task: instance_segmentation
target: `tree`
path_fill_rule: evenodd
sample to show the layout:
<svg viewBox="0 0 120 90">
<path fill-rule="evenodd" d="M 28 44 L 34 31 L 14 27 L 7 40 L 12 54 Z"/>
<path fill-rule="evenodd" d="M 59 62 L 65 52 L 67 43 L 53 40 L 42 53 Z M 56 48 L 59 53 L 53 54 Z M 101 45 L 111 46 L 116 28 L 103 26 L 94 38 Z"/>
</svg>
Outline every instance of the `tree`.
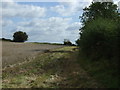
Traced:
<svg viewBox="0 0 120 90">
<path fill-rule="evenodd" d="M 84 24 L 91 21 L 91 20 L 95 20 L 95 19 L 100 17 L 104 18 L 115 19 L 118 17 L 118 12 L 117 5 L 112 2 L 95 2 L 97 3 L 92 3 L 89 7 L 85 7 L 83 10 L 84 12 L 81 17 L 80 17 L 83 24 Z"/>
<path fill-rule="evenodd" d="M 71 40 L 66 39 L 64 39 L 64 45 L 71 45 L 73 44 L 69 41 Z"/>
<path fill-rule="evenodd" d="M 117 51 L 119 47 L 118 44 L 119 46 L 118 40 L 119 42 L 119 38 L 116 37 L 119 37 L 119 29 L 120 17 L 117 10 L 117 5 L 112 3 L 113 2 L 95 2 L 97 3 L 92 3 L 90 6 L 83 9 L 84 11 L 81 18 L 82 25 L 83 25 L 81 29 L 80 30 L 80 35 L 79 42 L 80 42 L 79 46 L 83 54 L 84 53 L 88 58 L 88 56 L 92 57 L 90 56 L 97 57 L 95 56 L 101 57 L 103 56 L 108 57 L 115 56 L 119 53 L 119 51 L 117 52 L 115 51 Z M 114 54 L 114 55 L 112 54 L 114 53 L 116 52 L 116 53 L 116 55 Z"/>
<path fill-rule="evenodd" d="M 114 48 L 116 45 L 115 46 L 116 42 L 116 38 L 117 34 L 116 36 L 117 28 L 117 23 L 112 20 L 108 19 L 99 18 L 95 20 L 92 20 L 89 24 L 88 22 L 84 28 L 84 32 L 83 30 L 82 36 L 80 40 L 80 45 L 79 45 L 81 49 L 82 52 L 88 56 L 96 58 L 104 57 L 104 55 L 107 59 L 108 58 L 115 56 L 113 55 L 114 51 L 115 48 Z"/>
<path fill-rule="evenodd" d="M 25 33 L 27 32 L 17 31 L 19 32 L 15 32 L 13 36 L 13 41 L 16 42 L 23 42 L 27 41 L 28 37 L 29 36 Z"/>
</svg>

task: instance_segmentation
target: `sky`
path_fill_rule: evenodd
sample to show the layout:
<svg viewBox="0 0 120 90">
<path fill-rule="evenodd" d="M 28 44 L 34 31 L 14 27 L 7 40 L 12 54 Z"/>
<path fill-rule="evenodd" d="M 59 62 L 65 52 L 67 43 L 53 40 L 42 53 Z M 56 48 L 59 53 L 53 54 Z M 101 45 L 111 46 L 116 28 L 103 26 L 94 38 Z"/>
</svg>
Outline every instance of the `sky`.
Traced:
<svg viewBox="0 0 120 90">
<path fill-rule="evenodd" d="M 34 2 L 29 2 L 29 0 L 25 1 L 25 0 L 17 2 L 13 0 L 8 0 L 1 3 L 0 4 L 1 7 L 0 8 L 2 11 L 2 18 L 0 18 L 0 24 L 2 25 L 2 29 L 0 33 L 2 33 L 0 36 L 0 38 L 6 38 L 13 39 L 13 33 L 17 31 L 22 31 L 27 33 L 29 37 L 28 40 L 28 42 L 42 42 L 59 43 L 63 43 L 64 39 L 69 39 L 73 44 L 79 37 L 79 30 L 81 26 L 79 16 L 81 16 L 83 12 L 83 8 L 87 6 L 89 6 L 92 1 L 90 0 L 74 0 L 60 1 L 54 0 L 49 2 L 49 0 L 44 1 L 39 1 L 34 0 Z M 115 4 L 116 3 L 120 0 L 114 0 Z"/>
</svg>

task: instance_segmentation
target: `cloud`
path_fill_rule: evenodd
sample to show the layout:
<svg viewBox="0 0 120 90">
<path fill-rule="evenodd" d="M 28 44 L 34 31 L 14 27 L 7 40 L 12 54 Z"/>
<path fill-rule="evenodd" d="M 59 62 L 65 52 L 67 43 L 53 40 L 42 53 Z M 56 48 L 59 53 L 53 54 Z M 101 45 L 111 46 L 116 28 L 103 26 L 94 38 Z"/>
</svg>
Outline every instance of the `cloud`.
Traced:
<svg viewBox="0 0 120 90">
<path fill-rule="evenodd" d="M 0 38 L 3 37 L 11 38 L 13 33 L 14 33 L 15 29 L 16 26 L 12 20 L 2 20 L 1 24 L 2 28 L 1 32 L 2 30 L 2 36 L 0 36 Z"/>
<path fill-rule="evenodd" d="M 66 30 L 70 31 L 74 30 L 78 30 L 80 28 L 81 24 L 79 22 L 75 22 L 71 24 Z"/>
<path fill-rule="evenodd" d="M 75 0 L 71 2 L 65 2 L 59 3 L 61 4 L 53 7 L 51 7 L 51 10 L 58 13 L 63 16 L 70 16 L 74 15 L 79 12 L 83 10 L 84 7 L 89 5 L 91 3 L 89 2 L 80 2 L 77 0 Z"/>
<path fill-rule="evenodd" d="M 88 7 L 91 3 L 93 0 L 81 0 L 83 1 L 77 0 L 70 0 L 70 2 L 60 2 L 60 5 L 59 5 L 52 7 L 51 8 L 52 11 L 56 12 L 62 16 L 70 16 L 74 15 L 79 12 L 83 10 L 83 8 Z M 114 1 L 114 3 L 118 4 L 118 1 L 120 0 L 108 0 L 110 1 Z M 102 0 L 95 0 L 98 1 L 104 1 Z M 103 0 L 105 1 L 107 0 Z M 120 8 L 120 5 L 119 6 Z"/>
<path fill-rule="evenodd" d="M 1 22 L 0 23 L 2 23 L 2 35 L 3 37 L 12 39 L 13 33 L 17 31 L 23 31 L 27 33 L 29 37 L 28 41 L 51 42 L 61 42 L 61 44 L 64 39 L 68 39 L 72 41 L 73 42 L 78 38 L 79 34 L 79 30 L 80 26 L 79 22 L 75 22 L 72 17 L 67 18 L 69 17 L 64 18 L 60 17 L 56 17 L 55 18 L 54 13 L 52 17 L 47 18 L 44 16 L 48 14 L 45 12 L 50 12 L 52 11 L 48 11 L 47 8 L 43 7 L 45 8 L 39 6 L 35 6 L 27 4 L 25 5 L 13 2 L 3 2 L 2 8 L 3 14 L 2 12 L 3 17 L 3 21 Z M 53 7 L 53 9 L 56 7 L 59 13 L 64 14 L 69 16 L 72 13 L 77 11 L 75 8 L 79 9 L 75 5 L 70 8 L 71 3 L 67 2 L 69 3 L 64 3 L 62 6 L 62 2 L 60 6 L 59 7 L 59 3 L 57 6 Z M 66 10 L 66 6 L 69 6 L 68 10 L 67 8 Z M 17 18 L 16 20 L 16 17 L 20 17 L 19 19 Z M 69 14 L 69 10 L 71 10 L 70 12 Z M 81 8 L 80 6 L 79 8 Z M 30 19 L 27 19 L 28 18 Z"/>
<path fill-rule="evenodd" d="M 68 28 L 70 29 L 70 26 L 74 24 L 69 23 L 71 22 L 71 18 L 67 18 L 53 17 L 49 17 L 51 18 L 44 20 L 46 19 L 38 19 L 32 20 L 28 25 L 28 23 L 27 21 L 25 25 L 25 21 L 24 24 L 22 23 L 24 25 L 20 25 L 23 26 L 25 31 L 27 30 L 27 32 L 30 36 L 29 40 L 32 41 L 39 41 L 44 42 L 42 41 L 51 42 L 60 42 L 64 40 L 66 38 L 72 40 L 74 42 L 75 39 L 77 39 L 76 34 L 78 34 L 79 28 L 79 26 L 72 27 L 72 32 L 71 30 L 67 30 Z M 74 31 L 73 29 L 74 27 Z"/>
<path fill-rule="evenodd" d="M 2 23 L 2 27 L 5 27 L 9 25 L 12 25 L 14 23 L 10 20 L 2 20 L 1 23 Z"/>
<path fill-rule="evenodd" d="M 120 10 L 120 0 L 118 3 L 118 7 Z"/>
<path fill-rule="evenodd" d="M 44 17 L 46 14 L 46 8 L 36 6 L 30 5 L 23 5 L 13 2 L 2 2 L 2 13 L 3 17 L 24 17 L 22 18 L 33 17 L 31 18 L 36 17 Z"/>
<path fill-rule="evenodd" d="M 33 41 L 48 42 L 61 42 L 61 44 L 64 39 L 68 39 L 72 41 L 73 42 L 78 38 L 80 25 L 79 22 L 75 22 L 71 23 L 72 19 L 73 18 L 67 18 L 55 17 L 51 17 L 47 19 L 33 19 L 30 21 L 24 21 L 16 23 L 16 25 L 11 28 L 8 28 L 14 24 L 10 22 L 12 21 L 9 21 L 3 23 L 5 24 L 10 23 L 9 25 L 4 27 L 3 36 L 7 36 L 7 38 L 11 38 L 12 40 L 12 36 L 14 32 L 18 31 L 22 31 L 26 32 L 29 36 L 29 41 Z"/>
</svg>

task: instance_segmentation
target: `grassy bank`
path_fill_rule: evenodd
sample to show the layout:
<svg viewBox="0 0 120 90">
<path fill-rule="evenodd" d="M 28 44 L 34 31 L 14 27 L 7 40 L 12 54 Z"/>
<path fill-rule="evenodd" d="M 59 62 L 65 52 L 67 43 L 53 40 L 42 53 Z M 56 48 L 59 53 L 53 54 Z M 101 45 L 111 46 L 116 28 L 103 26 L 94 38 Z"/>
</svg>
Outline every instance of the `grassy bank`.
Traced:
<svg viewBox="0 0 120 90">
<path fill-rule="evenodd" d="M 89 58 L 85 57 L 84 58 L 82 54 L 79 54 L 78 57 L 78 62 L 83 69 L 92 77 L 96 80 L 97 80 L 97 82 L 101 83 L 101 87 L 110 88 L 119 88 L 120 84 L 119 67 L 118 69 L 119 65 L 118 66 L 119 62 L 118 63 L 115 59 L 111 60 L 108 60 L 101 58 L 102 59 L 98 58 L 98 60 L 92 60 Z"/>
<path fill-rule="evenodd" d="M 66 47 L 58 49 L 55 49 L 39 55 L 33 60 L 17 65 L 18 66 L 9 67 L 3 70 L 3 82 L 3 88 L 40 88 L 79 88 L 96 88 L 101 86 L 90 76 L 89 75 L 85 70 L 81 68 L 77 61 L 76 56 L 74 55 L 76 51 L 74 51 L 75 46 L 69 46 L 71 47 Z"/>
<path fill-rule="evenodd" d="M 54 45 L 64 45 L 60 43 L 55 43 L 43 42 L 32 42 L 35 44 L 43 44 Z"/>
</svg>

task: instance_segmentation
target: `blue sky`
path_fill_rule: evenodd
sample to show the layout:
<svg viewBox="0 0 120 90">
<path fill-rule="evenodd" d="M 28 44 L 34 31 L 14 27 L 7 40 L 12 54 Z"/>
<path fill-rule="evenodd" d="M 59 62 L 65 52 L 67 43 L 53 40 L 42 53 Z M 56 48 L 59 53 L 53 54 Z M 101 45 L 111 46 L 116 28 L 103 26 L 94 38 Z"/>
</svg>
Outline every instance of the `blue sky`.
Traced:
<svg viewBox="0 0 120 90">
<path fill-rule="evenodd" d="M 71 1 L 73 2 L 15 2 L 12 0 L 9 1 L 11 2 L 3 2 L 2 5 L 2 19 L 0 23 L 2 23 L 2 36 L 0 37 L 8 38 L 12 39 L 13 33 L 17 31 L 23 31 L 27 33 L 29 35 L 28 42 L 46 42 L 59 43 L 63 43 L 64 38 L 65 39 L 68 39 L 74 43 L 79 37 L 79 28 L 81 27 L 81 23 L 80 22 L 79 17 L 82 13 L 82 9 L 86 6 L 87 6 L 92 2 L 89 0 L 85 2 L 79 2 L 76 0 Z M 116 0 L 115 0 L 116 2 L 118 1 Z"/>
</svg>

